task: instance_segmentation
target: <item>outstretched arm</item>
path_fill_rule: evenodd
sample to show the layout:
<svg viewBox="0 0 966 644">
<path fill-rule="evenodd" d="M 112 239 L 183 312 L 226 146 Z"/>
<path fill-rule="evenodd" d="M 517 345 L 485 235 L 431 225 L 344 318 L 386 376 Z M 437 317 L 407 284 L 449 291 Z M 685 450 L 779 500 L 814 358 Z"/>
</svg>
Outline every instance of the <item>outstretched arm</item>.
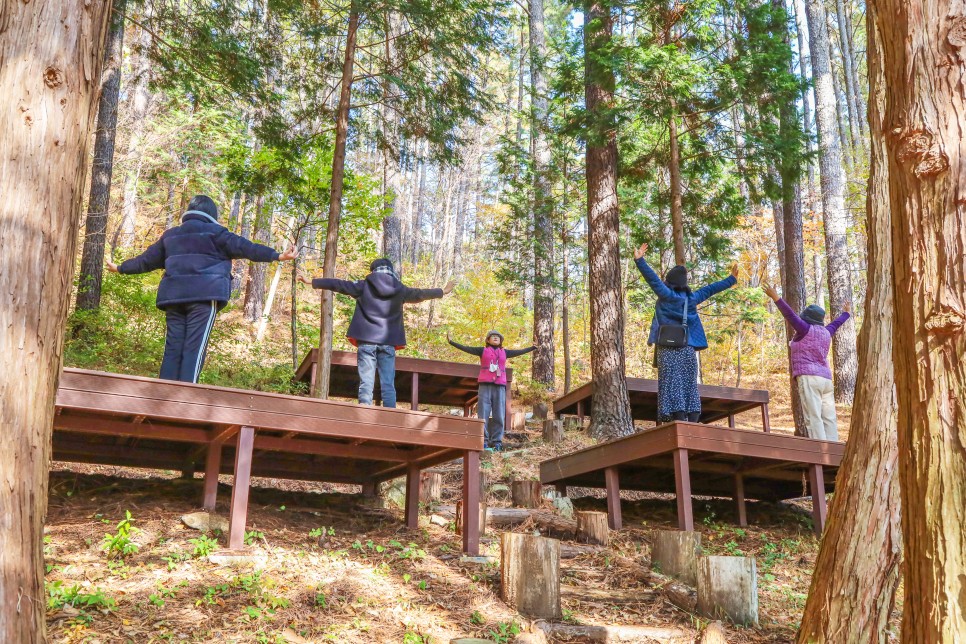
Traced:
<svg viewBox="0 0 966 644">
<path fill-rule="evenodd" d="M 846 303 L 843 307 L 843 312 L 838 315 L 826 328 L 832 336 L 835 334 L 841 325 L 845 323 L 851 316 L 851 303 Z"/>
<path fill-rule="evenodd" d="M 116 265 L 108 259 L 106 259 L 106 264 L 109 270 L 123 274 L 139 274 L 161 269 L 164 267 L 165 259 L 165 254 L 162 238 L 150 246 L 141 254 L 125 261 L 121 265 Z"/>
<path fill-rule="evenodd" d="M 224 228 L 215 238 L 216 243 L 222 251 L 232 259 L 247 259 L 257 262 L 271 262 L 280 259 L 280 253 L 271 247 L 253 242 Z"/>
<path fill-rule="evenodd" d="M 692 299 L 698 304 L 723 291 L 736 285 L 739 272 L 737 263 L 734 263 L 731 268 L 731 275 L 727 278 L 714 282 L 703 287 L 694 292 Z"/>
<path fill-rule="evenodd" d="M 672 291 L 649 265 L 643 257 L 648 248 L 648 244 L 642 244 L 635 252 L 635 262 L 637 267 L 645 280 L 653 292 L 660 298 L 666 299 L 674 296 Z"/>
<path fill-rule="evenodd" d="M 536 346 L 532 346 L 522 349 L 507 349 L 506 353 L 507 359 L 512 358 L 529 353 L 535 350 Z"/>
<path fill-rule="evenodd" d="M 460 350 L 472 355 L 482 357 L 484 349 L 484 347 L 472 347 L 460 344 L 454 341 L 447 335 L 447 339 L 449 344 Z"/>
<path fill-rule="evenodd" d="M 762 288 L 767 295 L 775 302 L 776 306 L 785 319 L 792 327 L 795 332 L 794 340 L 798 341 L 805 337 L 809 328 L 809 324 L 800 317 L 777 293 L 776 289 L 767 283 L 763 283 Z"/>
<path fill-rule="evenodd" d="M 356 282 L 331 278 L 320 278 L 309 280 L 314 289 L 327 290 L 347 295 L 357 299 L 362 293 L 362 281 Z"/>
</svg>

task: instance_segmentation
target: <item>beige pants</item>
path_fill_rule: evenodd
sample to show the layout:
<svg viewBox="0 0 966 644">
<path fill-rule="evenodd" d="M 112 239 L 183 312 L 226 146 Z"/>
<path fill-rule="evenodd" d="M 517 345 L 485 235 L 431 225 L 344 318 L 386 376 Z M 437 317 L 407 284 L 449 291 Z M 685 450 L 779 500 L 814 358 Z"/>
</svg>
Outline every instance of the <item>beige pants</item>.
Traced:
<svg viewBox="0 0 966 644">
<path fill-rule="evenodd" d="M 838 436 L 833 381 L 820 376 L 803 375 L 797 377 L 797 384 L 804 412 L 807 437 L 815 439 L 833 441 L 838 441 Z"/>
</svg>

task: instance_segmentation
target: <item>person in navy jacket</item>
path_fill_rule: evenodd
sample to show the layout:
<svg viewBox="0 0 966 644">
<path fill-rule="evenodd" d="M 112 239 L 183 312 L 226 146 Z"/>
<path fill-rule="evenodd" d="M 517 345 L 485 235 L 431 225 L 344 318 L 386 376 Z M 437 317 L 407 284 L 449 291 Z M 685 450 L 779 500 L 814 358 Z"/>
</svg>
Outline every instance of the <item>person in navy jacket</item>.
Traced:
<svg viewBox="0 0 966 644">
<path fill-rule="evenodd" d="M 636 265 L 647 283 L 658 298 L 648 340 L 649 345 L 656 344 L 660 325 L 682 325 L 686 307 L 687 345 L 680 347 L 656 346 L 659 397 L 658 404 L 658 421 L 685 420 L 697 423 L 701 414 L 701 402 L 697 387 L 698 368 L 696 352 L 707 348 L 707 341 L 696 305 L 737 284 L 738 264 L 733 264 L 729 278 L 706 285 L 695 291 L 690 290 L 686 266 L 679 265 L 670 269 L 663 280 L 647 263 L 644 257 L 649 247 L 643 243 L 634 253 Z"/>
<path fill-rule="evenodd" d="M 455 283 L 451 281 L 442 289 L 416 289 L 405 286 L 399 279 L 390 260 L 384 257 L 371 262 L 370 272 L 365 279 L 354 281 L 326 278 L 312 279 L 299 275 L 300 281 L 320 290 L 328 290 L 350 296 L 357 302 L 347 333 L 348 340 L 358 349 L 357 362 L 360 379 L 359 392 L 359 404 L 372 405 L 375 375 L 378 369 L 383 407 L 396 407 L 395 372 L 395 360 L 396 350 L 406 347 L 406 339 L 403 321 L 403 305 L 409 303 L 414 303 L 440 298 L 452 291 Z"/>
<path fill-rule="evenodd" d="M 208 341 L 217 312 L 229 302 L 231 282 L 231 260 L 243 258 L 259 262 L 286 261 L 294 259 L 298 254 L 293 244 L 282 254 L 267 246 L 255 243 L 231 232 L 218 222 L 218 212 L 215 203 L 206 194 L 193 197 L 181 219 L 181 225 L 166 230 L 159 239 L 141 254 L 118 265 L 106 259 L 107 269 L 122 274 L 137 274 L 163 269 L 164 273 L 157 292 L 157 307 L 166 312 L 166 333 L 165 346 L 159 378 L 188 382 L 197 382 L 204 360 Z"/>
</svg>

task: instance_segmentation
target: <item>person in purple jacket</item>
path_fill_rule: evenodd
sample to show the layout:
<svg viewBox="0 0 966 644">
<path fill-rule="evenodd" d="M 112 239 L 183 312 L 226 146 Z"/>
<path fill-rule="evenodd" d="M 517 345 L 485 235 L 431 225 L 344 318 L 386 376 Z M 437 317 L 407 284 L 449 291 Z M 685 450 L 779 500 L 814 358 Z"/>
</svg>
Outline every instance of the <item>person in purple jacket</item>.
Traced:
<svg viewBox="0 0 966 644">
<path fill-rule="evenodd" d="M 773 300 L 785 319 L 792 327 L 795 334 L 790 343 L 792 375 L 796 382 L 803 408 L 807 437 L 821 440 L 838 441 L 838 435 L 832 375 L 827 359 L 832 339 L 838 328 L 850 318 L 850 304 L 846 303 L 841 313 L 830 324 L 825 325 L 825 310 L 814 304 L 805 308 L 800 315 L 796 314 L 769 284 L 763 282 L 762 289 Z"/>
</svg>

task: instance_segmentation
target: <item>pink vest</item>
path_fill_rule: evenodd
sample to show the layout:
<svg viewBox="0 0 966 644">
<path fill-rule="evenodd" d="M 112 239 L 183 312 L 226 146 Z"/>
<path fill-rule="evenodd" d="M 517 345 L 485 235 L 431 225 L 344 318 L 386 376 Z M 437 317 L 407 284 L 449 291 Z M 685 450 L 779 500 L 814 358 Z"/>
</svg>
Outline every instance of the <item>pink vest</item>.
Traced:
<svg viewBox="0 0 966 644">
<path fill-rule="evenodd" d="M 792 369 L 792 376 L 796 377 L 804 375 L 817 376 L 832 379 L 832 374 L 828 364 L 827 359 L 831 343 L 831 334 L 823 325 L 811 325 L 805 337 L 798 341 L 791 341 L 790 346 Z"/>
<path fill-rule="evenodd" d="M 479 383 L 491 383 L 501 385 L 506 385 L 507 383 L 505 367 L 506 363 L 506 351 L 502 348 L 496 348 L 488 345 L 484 348 L 481 360 L 481 367 L 478 379 Z M 496 365 L 497 369 L 491 372 L 491 365 Z"/>
</svg>

